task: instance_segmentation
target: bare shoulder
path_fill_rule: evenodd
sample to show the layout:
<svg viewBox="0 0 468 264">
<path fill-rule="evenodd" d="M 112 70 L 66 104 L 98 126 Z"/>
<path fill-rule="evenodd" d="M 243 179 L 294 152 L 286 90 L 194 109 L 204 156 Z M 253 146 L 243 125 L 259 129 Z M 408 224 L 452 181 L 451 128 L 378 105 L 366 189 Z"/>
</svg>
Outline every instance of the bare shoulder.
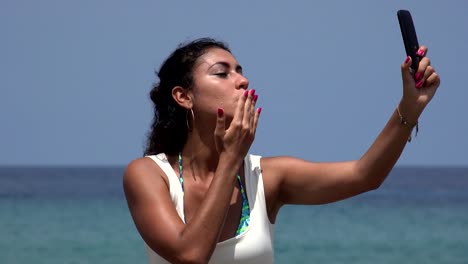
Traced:
<svg viewBox="0 0 468 264">
<path fill-rule="evenodd" d="M 178 239 L 185 225 L 178 214 L 171 199 L 168 180 L 167 176 L 161 168 L 151 158 L 145 157 L 131 161 L 127 166 L 123 177 L 123 184 L 125 195 L 130 212 L 136 227 L 145 242 L 156 252 L 166 258 L 176 258 L 179 254 L 179 246 L 180 242 Z"/>
<path fill-rule="evenodd" d="M 134 160 L 129 163 L 126 168 L 124 173 L 123 180 L 123 184 L 125 193 L 128 199 L 133 194 L 141 193 L 145 193 L 145 190 L 152 189 L 153 191 L 155 186 L 166 185 L 168 190 L 168 181 L 167 177 L 160 167 L 152 160 L 146 157 L 142 157 Z"/>
</svg>

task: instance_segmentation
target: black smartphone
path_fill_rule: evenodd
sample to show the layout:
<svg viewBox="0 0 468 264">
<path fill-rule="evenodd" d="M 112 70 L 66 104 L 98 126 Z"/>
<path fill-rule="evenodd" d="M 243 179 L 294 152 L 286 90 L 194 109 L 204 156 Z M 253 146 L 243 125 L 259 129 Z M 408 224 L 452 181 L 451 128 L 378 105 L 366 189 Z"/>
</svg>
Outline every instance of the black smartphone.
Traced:
<svg viewBox="0 0 468 264">
<path fill-rule="evenodd" d="M 419 45 L 413 21 L 411 14 L 408 10 L 398 10 L 397 15 L 404 44 L 407 56 L 410 56 L 412 60 L 412 64 L 411 67 L 414 72 L 417 71 L 419 63 L 419 57 L 417 54 L 418 48 L 419 50 Z"/>
</svg>

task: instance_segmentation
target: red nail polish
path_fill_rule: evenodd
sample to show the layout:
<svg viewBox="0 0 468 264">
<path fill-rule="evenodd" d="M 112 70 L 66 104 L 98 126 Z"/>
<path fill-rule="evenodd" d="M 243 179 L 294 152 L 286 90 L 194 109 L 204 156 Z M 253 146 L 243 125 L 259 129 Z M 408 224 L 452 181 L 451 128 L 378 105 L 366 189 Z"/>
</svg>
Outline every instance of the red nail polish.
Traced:
<svg viewBox="0 0 468 264">
<path fill-rule="evenodd" d="M 246 98 L 248 95 L 248 90 L 245 90 L 244 95 Z"/>
<path fill-rule="evenodd" d="M 420 49 L 417 51 L 417 55 L 419 56 L 423 56 L 424 54 L 424 50 Z"/>
<path fill-rule="evenodd" d="M 218 115 L 219 117 L 223 117 L 224 113 L 224 110 L 222 108 L 218 108 Z"/>
<path fill-rule="evenodd" d="M 255 93 L 255 89 L 252 89 L 250 92 L 251 95 L 253 96 Z"/>
<path fill-rule="evenodd" d="M 257 110 L 258 114 L 260 114 L 262 110 L 262 108 L 260 106 Z"/>
<path fill-rule="evenodd" d="M 418 72 L 415 74 L 415 80 L 418 81 L 422 78 L 422 73 Z"/>
<path fill-rule="evenodd" d="M 258 98 L 258 95 L 254 95 L 253 101 L 256 102 Z"/>
<path fill-rule="evenodd" d="M 407 64 L 410 60 L 410 56 L 407 56 L 404 63 Z"/>
<path fill-rule="evenodd" d="M 416 83 L 416 88 L 418 88 L 418 89 L 422 87 L 423 83 L 423 81 L 418 81 L 420 82 Z"/>
</svg>

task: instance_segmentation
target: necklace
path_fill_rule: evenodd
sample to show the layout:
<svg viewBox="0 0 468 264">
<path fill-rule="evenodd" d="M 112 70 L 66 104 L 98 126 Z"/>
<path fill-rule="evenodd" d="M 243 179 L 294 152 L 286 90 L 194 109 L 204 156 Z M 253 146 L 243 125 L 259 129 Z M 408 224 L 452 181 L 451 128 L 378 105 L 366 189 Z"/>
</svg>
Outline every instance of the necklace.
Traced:
<svg viewBox="0 0 468 264">
<path fill-rule="evenodd" d="M 249 205 L 245 191 L 239 174 L 237 174 L 236 177 L 238 181 L 240 188 L 242 199 L 242 204 L 241 217 L 239 225 L 235 235 L 237 236 L 245 232 L 250 223 L 250 210 Z M 180 152 L 178 157 L 179 165 L 179 181 L 181 185 L 183 196 L 185 192 L 184 189 L 183 169 L 182 166 L 182 156 Z M 186 224 L 186 218 L 185 220 L 184 218 L 185 222 Z M 185 219 L 185 215 L 184 213 L 184 217 Z"/>
</svg>

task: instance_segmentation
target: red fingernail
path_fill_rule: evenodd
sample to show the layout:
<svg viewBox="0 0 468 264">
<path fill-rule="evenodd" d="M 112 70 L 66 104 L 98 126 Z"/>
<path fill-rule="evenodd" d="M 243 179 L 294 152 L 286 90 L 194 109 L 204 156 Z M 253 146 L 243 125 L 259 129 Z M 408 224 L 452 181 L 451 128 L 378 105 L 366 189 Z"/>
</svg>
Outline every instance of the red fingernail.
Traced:
<svg viewBox="0 0 468 264">
<path fill-rule="evenodd" d="M 404 63 L 407 64 L 410 60 L 410 56 L 407 56 Z"/>
<path fill-rule="evenodd" d="M 418 81 L 420 82 L 416 83 L 416 88 L 421 88 L 423 84 L 423 81 Z"/>
<path fill-rule="evenodd" d="M 254 95 L 253 101 L 256 102 L 258 98 L 258 95 Z"/>
<path fill-rule="evenodd" d="M 223 117 L 224 113 L 224 110 L 222 108 L 218 108 L 218 115 L 219 117 Z"/>
<path fill-rule="evenodd" d="M 262 108 L 260 106 L 257 110 L 258 114 L 260 114 L 262 110 Z"/>
<path fill-rule="evenodd" d="M 248 90 L 245 90 L 244 95 L 246 98 L 248 95 Z"/>
<path fill-rule="evenodd" d="M 422 78 L 422 73 L 418 72 L 415 74 L 415 80 L 418 81 Z"/>
<path fill-rule="evenodd" d="M 250 92 L 251 95 L 253 96 L 255 93 L 255 89 L 252 89 Z"/>
<path fill-rule="evenodd" d="M 417 55 L 419 56 L 423 56 L 424 54 L 424 50 L 420 49 L 417 51 Z"/>
</svg>

